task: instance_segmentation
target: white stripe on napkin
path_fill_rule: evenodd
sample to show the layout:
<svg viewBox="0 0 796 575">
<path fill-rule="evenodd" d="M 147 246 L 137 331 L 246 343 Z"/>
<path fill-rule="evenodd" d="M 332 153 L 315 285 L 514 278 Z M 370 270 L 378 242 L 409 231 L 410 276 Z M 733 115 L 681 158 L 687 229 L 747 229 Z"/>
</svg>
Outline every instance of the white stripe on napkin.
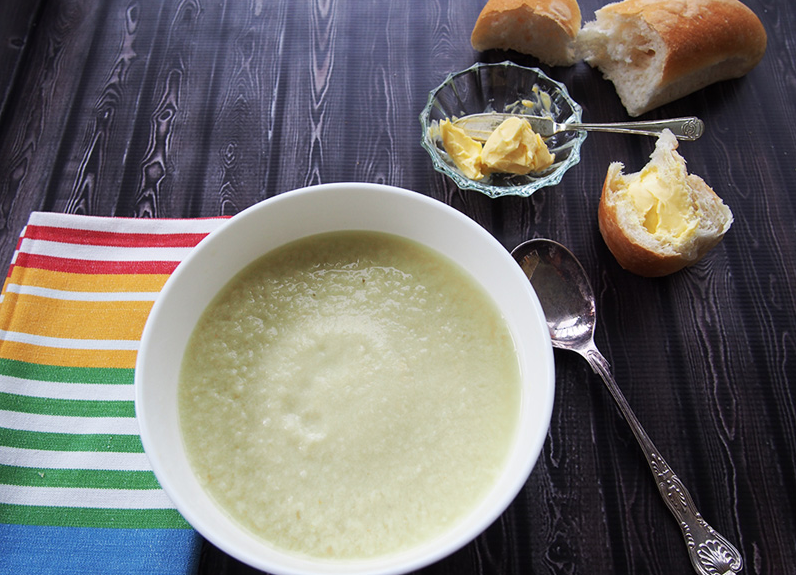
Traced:
<svg viewBox="0 0 796 575">
<path fill-rule="evenodd" d="M 38 239 L 23 239 L 19 248 L 20 253 L 94 261 L 180 261 L 186 257 L 193 248 L 189 247 L 129 247 L 94 245 L 70 244 Z"/>
<path fill-rule="evenodd" d="M 32 380 L 0 375 L 0 392 L 27 396 L 54 399 L 79 400 L 124 401 L 134 401 L 134 386 L 129 384 L 95 384 Z"/>
<path fill-rule="evenodd" d="M 68 349 L 94 350 L 111 351 L 137 351 L 140 344 L 140 340 L 110 340 L 88 339 L 62 338 L 30 334 L 19 332 L 0 330 L 0 339 L 13 342 L 53 348 Z"/>
<path fill-rule="evenodd" d="M 79 488 L 37 487 L 6 485 L 0 492 L 0 503 L 16 505 L 23 505 L 53 507 L 108 508 L 111 500 L 115 509 L 173 509 L 174 505 L 162 489 L 135 490 Z"/>
<path fill-rule="evenodd" d="M 149 460 L 145 453 L 99 452 L 67 452 L 40 450 L 0 446 L 0 464 L 21 467 L 43 469 L 74 469 L 124 471 L 151 471 Z"/>
<path fill-rule="evenodd" d="M 145 233 L 170 235 L 176 233 L 208 233 L 218 228 L 224 221 L 217 218 L 200 218 L 175 220 L 151 218 L 123 218 L 99 216 L 87 216 L 71 214 L 67 215 L 53 212 L 32 212 L 27 225 L 31 225 L 105 232 L 126 233 Z"/>
<path fill-rule="evenodd" d="M 118 435 L 138 435 L 140 432 L 135 417 L 83 417 L 34 414 L 0 410 L 0 420 L 5 428 L 21 431 L 73 434 L 80 435 L 87 434 Z"/>
<path fill-rule="evenodd" d="M 76 301 L 154 301 L 160 292 L 124 292 L 70 291 L 39 287 L 14 284 L 7 284 L 6 288 L 6 292 L 22 295 L 42 297 L 52 299 Z"/>
</svg>

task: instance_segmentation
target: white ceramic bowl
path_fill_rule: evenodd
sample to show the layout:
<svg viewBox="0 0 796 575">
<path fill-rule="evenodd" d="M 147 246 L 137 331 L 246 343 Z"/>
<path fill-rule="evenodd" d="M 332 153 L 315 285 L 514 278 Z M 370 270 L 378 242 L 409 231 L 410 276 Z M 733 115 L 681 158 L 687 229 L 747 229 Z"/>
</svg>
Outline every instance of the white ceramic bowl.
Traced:
<svg viewBox="0 0 796 575">
<path fill-rule="evenodd" d="M 175 270 L 155 303 L 144 330 L 135 371 L 135 403 L 143 445 L 159 482 L 183 516 L 205 538 L 230 555 L 254 567 L 276 574 L 370 574 L 403 573 L 421 568 L 452 553 L 474 539 L 504 511 L 524 485 L 543 446 L 550 420 L 554 393 L 554 370 L 552 349 L 542 309 L 528 280 L 507 250 L 482 227 L 453 208 L 416 192 L 380 185 L 355 183 L 320 185 L 281 194 L 241 212 L 201 242 Z M 178 376 L 186 343 L 201 313 L 221 288 L 242 268 L 272 249 L 299 238 L 317 233 L 347 229 L 370 230 L 397 234 L 425 244 L 457 262 L 488 290 L 507 320 L 518 349 L 522 378 L 521 415 L 505 469 L 485 498 L 465 518 L 446 533 L 415 548 L 386 557 L 357 561 L 329 561 L 308 559 L 274 549 L 236 524 L 202 489 L 188 463 L 179 424 L 177 398 Z"/>
</svg>

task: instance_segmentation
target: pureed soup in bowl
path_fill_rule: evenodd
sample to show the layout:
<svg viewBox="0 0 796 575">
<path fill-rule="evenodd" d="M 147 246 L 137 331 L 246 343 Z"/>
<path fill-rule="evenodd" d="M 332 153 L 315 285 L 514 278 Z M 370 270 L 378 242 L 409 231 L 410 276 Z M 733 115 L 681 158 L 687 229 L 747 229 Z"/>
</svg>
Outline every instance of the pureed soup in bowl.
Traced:
<svg viewBox="0 0 796 575">
<path fill-rule="evenodd" d="M 237 275 L 210 304 L 194 331 L 186 351 L 179 386 L 180 419 L 191 463 L 205 489 L 242 525 L 283 549 L 322 558 L 363 559 L 402 551 L 437 536 L 461 519 L 492 486 L 508 455 L 519 413 L 520 375 L 515 345 L 503 317 L 486 292 L 457 265 L 430 249 L 403 238 L 374 232 L 342 231 L 311 236 L 272 251 Z"/>
<path fill-rule="evenodd" d="M 529 283 L 507 251 L 482 228 L 452 208 L 413 192 L 369 184 L 336 184 L 289 192 L 244 211 L 199 246 L 171 277 L 146 326 L 136 372 L 136 402 L 143 441 L 158 479 L 188 521 L 218 547 L 253 566 L 275 573 L 398 573 L 417 569 L 454 551 L 479 534 L 504 510 L 525 482 L 544 441 L 552 407 L 553 365 L 546 323 Z"/>
</svg>

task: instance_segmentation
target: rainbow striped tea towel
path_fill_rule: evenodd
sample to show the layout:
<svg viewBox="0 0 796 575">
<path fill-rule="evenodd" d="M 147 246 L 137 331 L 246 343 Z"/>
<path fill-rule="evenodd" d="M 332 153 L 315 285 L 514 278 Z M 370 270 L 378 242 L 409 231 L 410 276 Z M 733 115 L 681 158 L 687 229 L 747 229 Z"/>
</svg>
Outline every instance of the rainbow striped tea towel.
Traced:
<svg viewBox="0 0 796 575">
<path fill-rule="evenodd" d="M 0 573 L 30 574 L 53 573 L 189 573 L 196 570 L 201 540 L 183 519 L 157 483 L 142 447 L 135 418 L 133 385 L 136 354 L 144 323 L 159 291 L 174 268 L 201 239 L 225 221 L 219 218 L 182 220 L 106 218 L 33 212 L 20 238 L 0 299 Z"/>
</svg>

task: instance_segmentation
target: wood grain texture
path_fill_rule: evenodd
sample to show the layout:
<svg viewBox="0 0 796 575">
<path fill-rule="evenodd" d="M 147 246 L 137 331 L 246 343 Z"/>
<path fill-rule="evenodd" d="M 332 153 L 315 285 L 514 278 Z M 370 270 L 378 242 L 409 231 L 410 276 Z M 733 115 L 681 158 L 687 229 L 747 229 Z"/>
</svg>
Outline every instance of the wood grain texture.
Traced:
<svg viewBox="0 0 796 575">
<path fill-rule="evenodd" d="M 32 39 L 42 2 L 38 1 L 22 2 L 7 2 L 0 3 L 2 14 L 0 21 L 0 117 L 5 107 L 11 89 L 25 65 L 25 58 Z"/>
<path fill-rule="evenodd" d="M 621 270 L 600 237 L 596 216 L 601 184 L 610 161 L 622 161 L 629 172 L 642 168 L 654 146 L 653 139 L 594 133 L 584 143 L 582 159 L 558 185 L 525 198 L 491 198 L 458 188 L 434 170 L 420 145 L 419 115 L 429 92 L 449 74 L 478 61 L 539 65 L 534 58 L 511 52 L 474 52 L 468 38 L 484 0 L 369 0 L 219 1 L 67 0 L 17 3 L 6 0 L 0 4 L 0 258 L 8 263 L 20 232 L 32 210 L 132 217 L 186 217 L 232 215 L 261 200 L 307 185 L 346 181 L 375 182 L 409 188 L 450 204 L 484 226 L 509 249 L 530 237 L 549 237 L 565 243 L 584 263 L 598 298 L 598 343 L 628 399 L 664 456 L 688 487 L 705 519 L 740 547 L 746 563 L 743 574 L 790 574 L 796 553 L 796 293 L 796 169 L 796 105 L 796 5 L 785 0 L 746 0 L 768 29 L 769 45 L 763 61 L 747 77 L 717 84 L 644 115 L 650 119 L 696 114 L 706 120 L 707 132 L 698 142 L 680 144 L 690 170 L 702 176 L 732 208 L 736 220 L 723 242 L 695 267 L 665 278 L 644 279 Z M 634 438 L 598 379 L 580 357 L 556 351 L 557 384 L 554 413 L 544 450 L 526 485 L 508 510 L 474 543 L 420 572 L 430 574 L 480 574 L 691 573 L 680 531 L 662 503 Z M 628 119 L 611 84 L 583 63 L 569 68 L 539 67 L 567 86 L 591 122 Z M 206 543 L 199 573 L 242 574 L 256 572 Z M 580 1 L 585 21 L 604 3 L 599 0 Z"/>
<path fill-rule="evenodd" d="M 26 57 L 26 73 L 18 75 L 9 94 L 9 100 L 3 111 L 2 125 L 4 137 L 0 145 L 0 240 L 8 260 L 21 230 L 31 209 L 41 208 L 67 123 L 70 107 L 78 87 L 78 80 L 96 29 L 98 9 L 86 2 L 65 0 L 42 14 L 35 37 L 36 43 L 28 48 L 30 52 Z"/>
<path fill-rule="evenodd" d="M 70 137 L 64 138 L 48 197 L 43 209 L 68 213 L 113 215 L 119 198 L 124 174 L 125 159 L 128 155 L 142 89 L 147 53 L 138 51 L 150 43 L 156 29 L 149 24 L 159 16 L 157 11 L 147 11 L 146 7 L 136 2 L 106 6 L 87 58 L 88 63 L 70 113 L 70 123 L 65 131 Z"/>
</svg>

